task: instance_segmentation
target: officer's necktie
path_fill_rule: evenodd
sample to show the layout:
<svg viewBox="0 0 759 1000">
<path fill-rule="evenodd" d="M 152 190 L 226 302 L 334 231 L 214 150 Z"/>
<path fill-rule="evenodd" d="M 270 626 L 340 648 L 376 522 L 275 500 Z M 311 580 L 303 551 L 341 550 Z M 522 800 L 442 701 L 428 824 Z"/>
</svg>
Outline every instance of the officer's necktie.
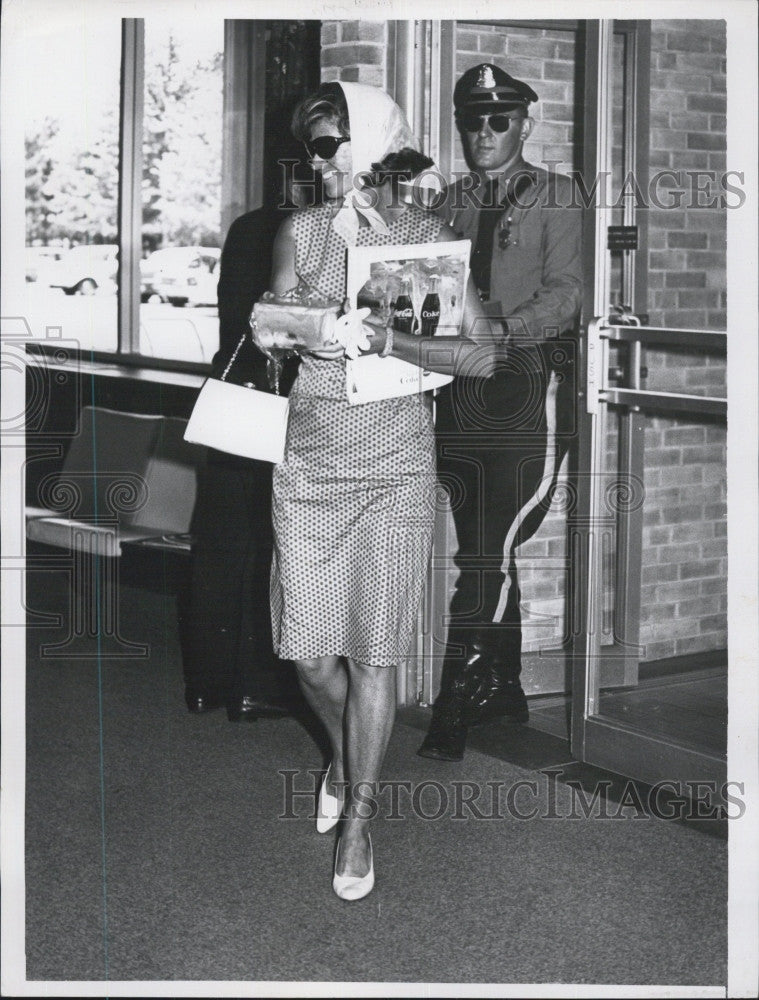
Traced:
<svg viewBox="0 0 759 1000">
<path fill-rule="evenodd" d="M 490 279 L 493 239 L 501 210 L 496 201 L 498 184 L 497 178 L 490 178 L 487 183 L 480 197 L 482 207 L 479 212 L 477 238 L 471 257 L 470 264 L 472 278 L 482 298 L 488 298 L 490 289 Z"/>
<path fill-rule="evenodd" d="M 473 280 L 483 300 L 488 300 L 490 293 L 491 268 L 494 234 L 505 209 L 516 207 L 522 194 L 535 179 L 534 173 L 519 173 L 515 185 L 511 180 L 507 185 L 506 193 L 500 201 L 496 201 L 498 184 L 497 179 L 489 179 L 480 200 L 482 207 L 479 213 L 477 238 L 470 262 L 470 267 Z"/>
</svg>

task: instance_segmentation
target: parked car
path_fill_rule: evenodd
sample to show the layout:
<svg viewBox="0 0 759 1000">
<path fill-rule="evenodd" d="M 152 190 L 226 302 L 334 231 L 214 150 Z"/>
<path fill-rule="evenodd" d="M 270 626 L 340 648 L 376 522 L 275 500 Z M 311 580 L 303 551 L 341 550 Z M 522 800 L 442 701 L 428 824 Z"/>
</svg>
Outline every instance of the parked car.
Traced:
<svg viewBox="0 0 759 1000">
<path fill-rule="evenodd" d="M 164 300 L 175 306 L 196 305 L 217 305 L 218 268 L 221 252 L 218 248 L 196 246 L 192 247 L 176 247 L 154 252 L 146 261 L 142 272 L 145 283 L 145 296 L 149 286 Z M 163 255 L 157 268 L 153 268 L 152 259 L 159 253 Z"/>
<path fill-rule="evenodd" d="M 140 261 L 140 284 L 141 302 L 145 303 L 156 297 L 164 301 L 158 289 L 158 280 L 166 268 L 176 267 L 178 262 L 186 257 L 189 248 L 175 247 L 169 247 L 154 251 Z"/>
<path fill-rule="evenodd" d="M 65 248 L 53 246 L 26 246 L 25 251 L 25 278 L 27 282 L 36 282 L 42 270 L 43 274 L 47 266 L 56 262 L 67 252 Z"/>
<path fill-rule="evenodd" d="M 114 292 L 118 268 L 118 246 L 89 244 L 75 247 L 65 251 L 59 260 L 51 263 L 40 270 L 39 279 L 53 288 L 62 288 L 67 295 L 93 295 L 99 288 Z"/>
</svg>

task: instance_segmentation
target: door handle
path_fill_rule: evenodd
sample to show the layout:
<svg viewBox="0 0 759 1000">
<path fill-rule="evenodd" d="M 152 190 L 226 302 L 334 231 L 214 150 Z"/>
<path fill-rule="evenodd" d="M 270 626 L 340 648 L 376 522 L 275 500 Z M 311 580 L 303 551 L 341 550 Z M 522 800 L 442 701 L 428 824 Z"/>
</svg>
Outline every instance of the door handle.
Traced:
<svg viewBox="0 0 759 1000">
<path fill-rule="evenodd" d="M 609 369 L 608 374 L 609 379 L 612 379 L 616 381 L 622 381 L 625 377 L 625 369 L 620 366 L 614 366 Z M 641 365 L 639 369 L 639 378 L 643 380 L 647 379 L 649 371 L 647 366 Z"/>
<path fill-rule="evenodd" d="M 609 323 L 619 325 L 626 325 L 647 326 L 650 318 L 648 313 L 635 314 L 629 305 L 615 305 L 610 307 Z"/>
</svg>

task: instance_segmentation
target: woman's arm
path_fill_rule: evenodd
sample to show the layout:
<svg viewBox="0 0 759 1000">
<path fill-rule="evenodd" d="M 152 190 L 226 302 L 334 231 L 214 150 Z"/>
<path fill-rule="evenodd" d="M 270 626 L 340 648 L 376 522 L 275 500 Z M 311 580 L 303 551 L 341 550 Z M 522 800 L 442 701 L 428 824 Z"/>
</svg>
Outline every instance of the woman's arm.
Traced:
<svg viewBox="0 0 759 1000">
<path fill-rule="evenodd" d="M 501 322 L 486 315 L 474 285 L 470 277 L 467 287 L 460 333 L 455 337 L 442 336 L 424 337 L 393 331 L 392 356 L 431 371 L 460 376 L 490 377 L 494 372 L 498 361 L 505 353 L 505 331 Z M 376 332 L 371 341 L 372 345 L 369 353 L 380 353 L 386 345 L 387 330 L 381 317 L 373 315 L 364 322 L 372 325 Z M 443 226 L 438 237 L 439 242 L 455 241 L 458 237 L 448 226 Z"/>
<path fill-rule="evenodd" d="M 296 257 L 296 249 L 292 217 L 288 217 L 281 224 L 276 236 L 273 249 L 272 262 L 271 289 L 275 294 L 280 295 L 298 285 L 298 277 L 295 269 Z"/>
</svg>

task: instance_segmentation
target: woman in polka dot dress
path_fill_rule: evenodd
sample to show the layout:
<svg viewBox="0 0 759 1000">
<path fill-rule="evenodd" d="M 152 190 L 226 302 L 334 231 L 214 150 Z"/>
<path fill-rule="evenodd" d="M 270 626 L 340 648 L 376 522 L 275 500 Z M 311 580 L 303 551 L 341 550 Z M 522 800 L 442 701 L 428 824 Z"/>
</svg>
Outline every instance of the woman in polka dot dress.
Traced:
<svg viewBox="0 0 759 1000">
<path fill-rule="evenodd" d="M 346 813 L 335 861 L 333 888 L 342 899 L 358 899 L 372 890 L 374 874 L 368 819 L 350 793 L 376 786 L 395 715 L 395 667 L 408 653 L 431 550 L 435 480 L 434 440 L 429 400 L 422 394 L 352 406 L 347 402 L 344 350 L 336 344 L 316 353 L 305 353 L 292 392 L 285 459 L 274 471 L 273 504 L 275 555 L 272 570 L 272 617 L 275 648 L 281 658 L 294 660 L 305 696 L 327 729 L 334 753 L 320 792 L 317 827 L 326 832 Z M 417 145 L 401 112 L 384 91 L 356 84 L 327 84 L 296 109 L 292 131 L 306 143 L 313 164 L 321 173 L 328 203 L 295 213 L 281 227 L 274 250 L 273 292 L 279 296 L 299 285 L 341 302 L 346 294 L 346 246 L 410 244 L 456 239 L 434 215 L 392 199 L 392 185 L 383 184 L 375 210 L 354 199 L 353 177 L 390 153 Z M 494 351 L 467 338 L 450 338 L 450 361 L 441 363 L 439 347 L 435 360 L 425 356 L 431 339 L 396 333 L 388 345 L 384 326 L 378 327 L 370 348 L 435 370 L 455 372 L 464 370 L 473 350 L 477 351 L 477 375 L 487 374 L 487 360 Z M 480 315 L 478 296 L 469 290 L 464 323 Z"/>
</svg>

